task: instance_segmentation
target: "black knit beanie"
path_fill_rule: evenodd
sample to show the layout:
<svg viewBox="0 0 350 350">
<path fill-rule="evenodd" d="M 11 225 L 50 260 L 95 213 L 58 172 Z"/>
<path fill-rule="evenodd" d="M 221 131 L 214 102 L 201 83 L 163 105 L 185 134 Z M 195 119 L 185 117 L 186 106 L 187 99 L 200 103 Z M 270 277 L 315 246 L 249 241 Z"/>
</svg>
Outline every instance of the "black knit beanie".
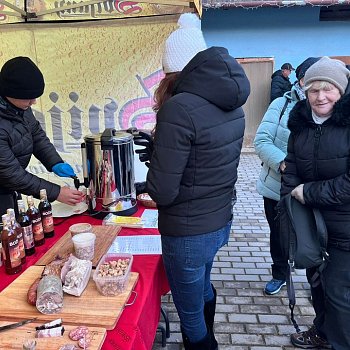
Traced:
<svg viewBox="0 0 350 350">
<path fill-rule="evenodd" d="M 0 95 L 4 97 L 8 97 L 20 99 L 34 99 L 40 97 L 43 93 L 45 85 L 43 76 L 38 67 L 34 64 L 30 58 L 26 57 L 15 57 L 6 62 L 3 66 L 0 73 Z"/>
<path fill-rule="evenodd" d="M 309 57 L 304 61 L 297 67 L 295 72 L 297 80 L 299 81 L 303 78 L 304 78 L 306 71 L 315 63 L 320 60 L 321 57 Z"/>
</svg>

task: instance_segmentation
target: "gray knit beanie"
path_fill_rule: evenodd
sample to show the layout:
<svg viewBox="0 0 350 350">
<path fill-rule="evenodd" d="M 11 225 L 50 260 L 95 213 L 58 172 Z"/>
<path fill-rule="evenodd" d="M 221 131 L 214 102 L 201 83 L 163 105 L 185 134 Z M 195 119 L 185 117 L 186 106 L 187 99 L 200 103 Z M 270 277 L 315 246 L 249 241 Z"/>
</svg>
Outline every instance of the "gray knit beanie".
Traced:
<svg viewBox="0 0 350 350">
<path fill-rule="evenodd" d="M 330 83 L 336 86 L 340 91 L 341 95 L 343 95 L 347 86 L 349 82 L 350 71 L 346 68 L 345 63 L 341 61 L 336 59 L 332 59 L 327 56 L 325 56 L 315 63 L 306 71 L 304 79 L 305 87 L 315 81 L 325 81 Z"/>
</svg>

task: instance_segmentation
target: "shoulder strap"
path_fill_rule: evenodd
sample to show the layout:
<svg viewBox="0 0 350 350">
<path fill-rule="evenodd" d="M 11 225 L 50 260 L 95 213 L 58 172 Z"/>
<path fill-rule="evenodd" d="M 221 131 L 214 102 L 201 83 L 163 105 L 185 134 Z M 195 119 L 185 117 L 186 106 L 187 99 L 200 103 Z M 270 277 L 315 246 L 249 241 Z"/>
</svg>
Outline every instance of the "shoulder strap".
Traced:
<svg viewBox="0 0 350 350">
<path fill-rule="evenodd" d="M 279 118 L 279 123 L 281 119 L 290 101 L 290 100 L 286 98 L 286 101 L 281 111 Z"/>
<path fill-rule="evenodd" d="M 313 208 L 313 212 L 315 219 L 318 234 L 323 257 L 326 259 L 328 258 L 327 248 L 328 240 L 328 234 L 326 226 L 323 218 L 321 213 L 318 208 Z"/>
</svg>

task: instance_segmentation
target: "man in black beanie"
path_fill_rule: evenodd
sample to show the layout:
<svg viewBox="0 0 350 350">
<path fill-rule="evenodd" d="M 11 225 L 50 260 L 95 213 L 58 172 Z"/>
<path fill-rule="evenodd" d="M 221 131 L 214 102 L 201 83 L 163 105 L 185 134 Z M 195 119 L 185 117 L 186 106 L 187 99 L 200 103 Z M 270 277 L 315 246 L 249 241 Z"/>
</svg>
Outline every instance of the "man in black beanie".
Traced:
<svg viewBox="0 0 350 350">
<path fill-rule="evenodd" d="M 36 176 L 26 171 L 32 154 L 43 164 L 48 171 L 53 171 L 56 175 L 64 177 L 74 177 L 75 173 L 70 165 L 64 162 L 34 116 L 31 107 L 43 93 L 45 85 L 43 75 L 36 65 L 27 57 L 15 57 L 6 62 L 3 66 L 0 73 L 0 215 L 4 214 L 8 208 L 17 209 L 16 196 L 20 193 L 33 196 L 39 198 L 40 189 L 46 189 L 49 202 L 56 200 L 73 206 L 82 200 L 83 194 L 79 191 L 71 189 L 67 186 L 63 187 Z"/>
</svg>

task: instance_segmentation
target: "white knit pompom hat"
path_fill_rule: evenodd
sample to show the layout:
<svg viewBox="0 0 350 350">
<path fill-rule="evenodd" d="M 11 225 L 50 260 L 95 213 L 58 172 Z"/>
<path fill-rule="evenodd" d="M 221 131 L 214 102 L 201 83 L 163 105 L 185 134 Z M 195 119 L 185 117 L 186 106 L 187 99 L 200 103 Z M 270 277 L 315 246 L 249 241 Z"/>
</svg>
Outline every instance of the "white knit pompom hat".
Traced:
<svg viewBox="0 0 350 350">
<path fill-rule="evenodd" d="M 162 61 L 164 73 L 180 72 L 198 52 L 205 50 L 207 47 L 201 29 L 201 23 L 199 18 L 193 13 L 186 13 L 181 15 L 178 21 L 178 24 L 180 28 L 171 33 L 165 43 L 165 48 Z"/>
</svg>

